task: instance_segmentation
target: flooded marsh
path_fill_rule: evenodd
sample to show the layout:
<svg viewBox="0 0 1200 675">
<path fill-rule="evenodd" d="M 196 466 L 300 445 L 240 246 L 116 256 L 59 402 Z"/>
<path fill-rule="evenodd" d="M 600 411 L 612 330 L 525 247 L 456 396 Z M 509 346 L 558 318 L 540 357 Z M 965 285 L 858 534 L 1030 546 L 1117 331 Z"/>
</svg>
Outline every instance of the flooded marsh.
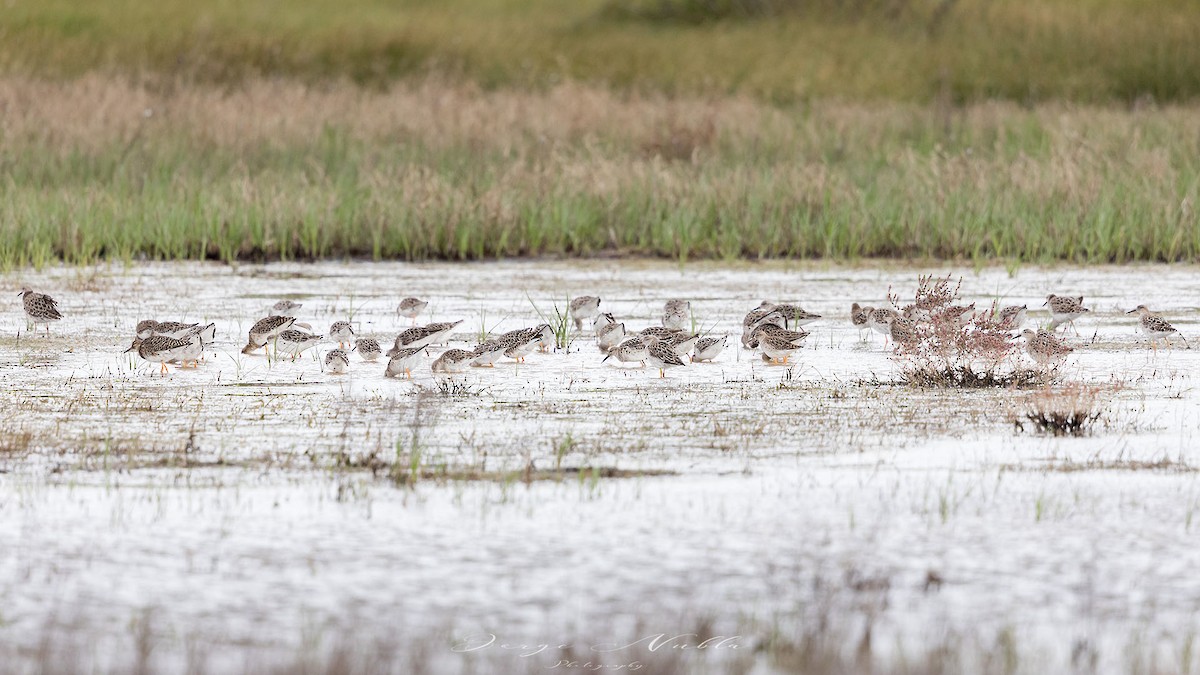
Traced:
<svg viewBox="0 0 1200 675">
<path fill-rule="evenodd" d="M 1200 394 L 1195 385 L 1200 349 L 1150 349 L 1127 311 L 1144 302 L 1170 319 L 1191 342 L 1200 332 L 1197 269 L 1183 266 L 929 270 L 890 264 L 673 264 L 639 261 L 512 262 L 460 264 L 331 263 L 250 265 L 183 263 L 50 269 L 4 276 L 10 292 L 26 285 L 55 296 L 65 317 L 44 337 L 28 331 L 17 299 L 0 316 L 0 673 L 83 669 L 96 672 L 526 672 L 596 668 L 660 673 L 887 672 L 1188 672 L 1200 667 L 1193 648 L 1200 607 L 1195 521 L 1200 507 Z M 448 346 L 470 348 L 480 337 L 539 323 L 585 293 L 633 329 L 657 324 L 666 298 L 688 298 L 695 330 L 732 337 L 715 362 L 658 370 L 603 361 L 588 326 L 564 348 L 451 376 L 433 376 L 426 357 L 410 380 L 383 377 L 386 358 L 366 364 L 352 351 L 346 375 L 324 371 L 328 341 L 292 360 L 240 353 L 250 327 L 277 299 L 290 298 L 318 334 L 340 319 L 386 347 L 410 322 L 395 313 L 398 299 L 413 294 L 431 301 L 421 322 L 461 320 Z M 1049 389 L 941 389 L 904 386 L 879 334 L 861 337 L 847 317 L 851 301 L 881 305 L 889 288 L 907 295 L 921 272 L 961 275 L 963 302 L 1029 305 L 1032 324 L 1050 321 L 1040 306 L 1048 292 L 1083 294 L 1092 310 L 1066 339 L 1075 348 Z M 737 344 L 742 316 L 764 299 L 793 300 L 822 316 L 789 367 L 770 365 Z M 216 322 L 218 337 L 197 368 L 160 370 L 126 351 L 140 318 Z M 1082 411 L 1079 434 L 1037 429 L 1030 416 Z"/>
</svg>

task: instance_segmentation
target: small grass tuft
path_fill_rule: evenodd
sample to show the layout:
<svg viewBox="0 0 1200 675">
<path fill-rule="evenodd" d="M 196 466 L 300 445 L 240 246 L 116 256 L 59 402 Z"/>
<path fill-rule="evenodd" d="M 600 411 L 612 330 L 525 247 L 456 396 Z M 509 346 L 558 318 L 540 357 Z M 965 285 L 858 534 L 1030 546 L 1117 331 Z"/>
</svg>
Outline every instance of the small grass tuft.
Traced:
<svg viewBox="0 0 1200 675">
<path fill-rule="evenodd" d="M 435 391 L 442 396 L 453 397 L 473 397 L 482 395 L 488 388 L 459 378 L 451 377 L 440 377 L 435 380 L 434 392 Z"/>
<path fill-rule="evenodd" d="M 1017 430 L 1023 430 L 1025 423 L 1030 423 L 1035 431 L 1056 436 L 1080 436 L 1088 434 L 1096 422 L 1100 420 L 1106 400 L 1104 394 L 1113 391 L 1111 387 L 1075 383 L 1059 388 L 1046 387 L 1027 397 L 1023 411 L 1013 420 Z"/>
<path fill-rule="evenodd" d="M 568 349 L 574 338 L 572 330 L 572 322 L 568 311 L 560 309 L 556 302 L 553 306 L 553 314 L 551 315 L 542 311 L 527 294 L 528 300 L 543 323 L 550 325 L 555 335 L 556 349 Z M 571 299 L 566 298 L 562 307 L 569 308 Z"/>
</svg>

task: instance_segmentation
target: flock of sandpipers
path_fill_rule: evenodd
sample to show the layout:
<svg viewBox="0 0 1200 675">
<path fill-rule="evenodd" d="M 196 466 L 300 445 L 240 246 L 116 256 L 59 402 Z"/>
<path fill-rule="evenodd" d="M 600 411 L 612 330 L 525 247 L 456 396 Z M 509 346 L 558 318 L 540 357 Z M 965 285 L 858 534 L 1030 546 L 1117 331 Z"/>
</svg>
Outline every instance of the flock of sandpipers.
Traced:
<svg viewBox="0 0 1200 675">
<path fill-rule="evenodd" d="M 1024 329 L 1028 308 L 1024 304 L 977 311 L 974 305 L 926 307 L 914 304 L 898 309 L 851 305 L 850 322 L 862 332 L 875 331 L 901 346 L 916 341 L 920 322 L 944 322 L 963 329 L 974 320 L 978 326 L 1004 331 L 1022 330 L 1027 352 L 1039 365 L 1061 362 L 1073 349 L 1054 333 L 1059 326 L 1071 324 L 1090 309 L 1083 306 L 1083 298 L 1050 294 L 1045 303 L 1052 317 L 1047 329 Z M 728 336 L 704 336 L 689 329 L 692 323 L 690 301 L 675 299 L 665 302 L 660 324 L 634 332 L 610 313 L 600 311 L 601 298 L 583 295 L 570 301 L 567 315 L 579 333 L 589 321 L 604 361 L 650 363 L 663 377 L 667 369 L 685 365 L 685 357 L 694 363 L 711 362 L 724 350 Z M 823 318 L 796 305 L 765 301 L 744 315 L 741 342 L 745 348 L 761 350 L 763 361 L 784 365 L 810 334 L 803 327 Z M 130 349 L 147 362 L 159 363 L 165 375 L 168 363 L 178 363 L 180 368 L 196 367 L 215 337 L 216 325 L 170 321 L 145 320 L 138 322 Z M 433 373 L 459 373 L 470 367 L 492 367 L 502 356 L 521 362 L 536 350 L 546 351 L 564 341 L 550 324 L 519 329 L 482 341 L 472 349 L 447 348 L 430 364 Z M 399 333 L 387 354 L 386 377 L 409 377 L 432 346 L 445 345 L 460 321 L 414 325 L 429 302 L 408 297 L 399 303 L 396 313 L 413 321 L 414 326 Z M 245 355 L 274 346 L 275 356 L 296 357 L 327 339 L 296 319 L 300 304 L 285 299 L 273 305 L 267 315 L 249 329 Z M 376 339 L 357 336 L 348 321 L 337 321 L 330 326 L 328 339 L 339 344 L 323 356 L 328 372 L 342 374 L 350 367 L 350 351 L 356 351 L 363 361 L 374 362 L 386 353 Z M 26 287 L 20 293 L 29 323 L 46 327 L 63 317 L 54 298 Z M 1139 315 L 1139 326 L 1156 350 L 1156 341 L 1177 336 L 1187 342 L 1171 324 L 1142 305 L 1127 313 Z"/>
</svg>

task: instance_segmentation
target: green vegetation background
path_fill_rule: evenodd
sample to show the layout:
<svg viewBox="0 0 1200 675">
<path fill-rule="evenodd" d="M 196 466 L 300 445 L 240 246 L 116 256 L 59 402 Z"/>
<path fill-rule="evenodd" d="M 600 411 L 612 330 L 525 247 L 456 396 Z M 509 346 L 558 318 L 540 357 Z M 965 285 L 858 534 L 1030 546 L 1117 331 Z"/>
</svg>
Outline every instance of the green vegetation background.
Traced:
<svg viewBox="0 0 1200 675">
<path fill-rule="evenodd" d="M 608 86 L 642 88 L 671 93 L 748 94 L 775 102 L 811 98 L 928 101 L 947 95 L 960 102 L 999 98 L 1028 102 L 1048 99 L 1101 103 L 1150 97 L 1159 102 L 1190 101 L 1200 94 L 1200 8 L 1194 0 L 670 0 L 207 0 L 105 0 L 12 0 L 0 13 L 0 64 L 9 73 L 70 76 L 93 71 L 170 74 L 224 83 L 266 74 L 315 79 L 345 76 L 357 82 L 383 86 L 400 78 L 431 72 L 461 76 L 486 86 L 544 86 L 564 78 Z"/>
<path fill-rule="evenodd" d="M 141 256 L 235 258 L 362 256 L 411 259 L 614 253 L 679 257 L 898 256 L 1027 260 L 1197 260 L 1200 256 L 1197 218 L 1200 8 L 1194 0 L 455 0 L 382 1 L 13 0 L 0 8 L 0 133 L 3 144 L 0 262 L 6 266 Z M 529 118 L 554 118 L 571 94 L 624 121 L 619 128 L 594 120 L 548 134 L 534 123 L 485 124 L 410 98 L 444 98 L 487 119 L 489 105 L 517 105 Z M 304 89 L 291 100 L 298 124 L 276 109 L 280 134 L 246 133 L 237 115 L 252 121 L 279 82 Z M 442 126 L 409 128 L 388 113 L 398 91 L 417 113 L 446 116 Z M 220 130 L 202 116 L 208 106 L 226 108 Z M 146 119 L 125 102 L 145 100 Z M 95 114 L 87 125 L 69 105 Z M 182 115 L 183 102 L 202 110 Z"/>
</svg>

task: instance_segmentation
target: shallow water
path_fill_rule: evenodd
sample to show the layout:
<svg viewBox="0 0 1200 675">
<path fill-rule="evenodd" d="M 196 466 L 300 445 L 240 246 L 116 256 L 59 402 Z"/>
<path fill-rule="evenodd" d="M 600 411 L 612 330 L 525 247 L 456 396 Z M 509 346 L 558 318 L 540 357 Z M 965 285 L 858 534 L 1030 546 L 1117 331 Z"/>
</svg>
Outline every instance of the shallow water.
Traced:
<svg viewBox="0 0 1200 675">
<path fill-rule="evenodd" d="M 287 666 L 298 652 L 322 654 L 338 643 L 390 645 L 406 657 L 418 652 L 432 672 L 553 667 L 562 649 L 523 658 L 495 647 L 459 654 L 454 640 L 490 632 L 512 641 L 590 644 L 710 627 L 719 634 L 740 634 L 743 651 L 696 650 L 687 655 L 687 672 L 787 669 L 750 650 L 774 630 L 789 638 L 828 624 L 834 650 L 852 656 L 870 624 L 873 662 L 882 670 L 952 641 L 970 662 L 1009 644 L 1028 673 L 1082 667 L 1115 673 L 1139 666 L 1169 672 L 1196 665 L 1186 646 L 1200 625 L 1193 517 L 1200 504 L 1197 371 L 1200 349 L 1149 350 L 1123 311 L 1145 302 L 1190 336 L 1199 333 L 1197 268 L 1156 266 L 965 271 L 880 266 L 671 264 L 615 261 L 423 265 L 335 263 L 257 266 L 166 264 L 9 275 L 6 286 L 30 285 L 56 296 L 66 317 L 47 338 L 27 334 L 17 298 L 0 320 L 3 418 L 0 429 L 0 672 L 46 661 L 121 671 L 137 657 L 161 671 Z M 1116 385 L 1094 434 L 1083 438 L 1047 438 L 1012 426 L 1027 391 L 923 391 L 888 385 L 898 368 L 876 337 L 863 341 L 845 316 L 851 300 L 881 305 L 889 287 L 908 296 L 922 270 L 963 275 L 963 301 L 1041 304 L 1047 292 L 1084 294 L 1094 313 L 1080 320 L 1065 379 Z M 426 361 L 413 382 L 383 378 L 386 359 L 366 365 L 354 354 L 348 375 L 325 374 L 320 359 L 329 344 L 292 362 L 240 355 L 247 328 L 279 297 L 303 302 L 299 318 L 323 333 L 334 320 L 351 318 L 357 332 L 388 342 L 408 323 L 394 314 L 398 299 L 411 293 L 432 300 L 425 320 L 463 320 L 450 346 L 472 345 L 479 333 L 531 325 L 586 292 L 634 329 L 655 323 L 666 297 L 690 298 L 699 327 L 732 336 L 718 362 L 658 372 L 606 364 L 586 333 L 565 350 L 458 376 L 467 394 L 443 397 Z M 793 300 L 822 315 L 793 369 L 769 365 L 736 347 L 742 314 L 765 298 Z M 137 319 L 217 321 L 219 339 L 201 367 L 160 377 L 157 368 L 124 354 Z M 345 465 L 408 457 L 415 443 L 423 466 L 517 472 L 502 482 L 421 481 L 408 487 Z M 522 483 L 519 472 L 529 465 L 672 471 L 674 475 Z M 664 655 L 635 647 L 629 653 L 651 664 Z M 1131 462 L 1161 462 L 1158 469 L 1121 469 Z"/>
</svg>

